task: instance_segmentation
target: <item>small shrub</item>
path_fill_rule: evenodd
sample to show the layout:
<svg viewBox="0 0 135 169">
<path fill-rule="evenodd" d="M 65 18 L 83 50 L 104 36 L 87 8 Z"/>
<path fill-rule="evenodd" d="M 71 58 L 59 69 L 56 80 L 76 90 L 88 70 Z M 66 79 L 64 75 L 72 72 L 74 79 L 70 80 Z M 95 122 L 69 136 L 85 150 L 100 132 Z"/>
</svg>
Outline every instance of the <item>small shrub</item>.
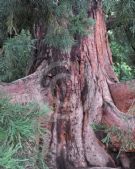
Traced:
<svg viewBox="0 0 135 169">
<path fill-rule="evenodd" d="M 33 42 L 31 38 L 31 33 L 30 35 L 29 31 L 22 30 L 20 34 L 12 38 L 7 39 L 7 40 L 4 45 L 3 49 L 4 49 L 3 55 L 0 58 L 0 80 L 3 81 L 9 82 L 15 80 L 24 76 L 25 76 L 25 74 L 28 62 L 30 57 L 31 51 L 33 44 Z"/>
</svg>

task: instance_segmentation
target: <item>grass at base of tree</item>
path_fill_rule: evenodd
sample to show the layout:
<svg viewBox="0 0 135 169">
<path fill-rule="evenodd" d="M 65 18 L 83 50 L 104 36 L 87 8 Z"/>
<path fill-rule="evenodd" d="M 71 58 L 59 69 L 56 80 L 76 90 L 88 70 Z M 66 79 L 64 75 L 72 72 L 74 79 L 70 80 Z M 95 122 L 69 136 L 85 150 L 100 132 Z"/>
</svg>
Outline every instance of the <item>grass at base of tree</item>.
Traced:
<svg viewBox="0 0 135 169">
<path fill-rule="evenodd" d="M 36 140 L 38 135 L 38 137 L 46 132 L 45 129 L 41 128 L 41 127 L 38 121 L 39 115 L 40 117 L 43 115 L 48 112 L 48 108 L 46 107 L 42 109 L 42 112 L 39 107 L 36 103 L 30 103 L 26 105 L 14 104 L 10 103 L 10 100 L 6 98 L 2 98 L 1 100 L 0 98 L 0 169 L 24 169 L 28 168 L 41 169 L 47 169 L 47 167 L 45 164 L 44 157 L 42 157 L 40 152 L 39 151 L 39 145 L 37 145 L 37 141 Z M 39 165 L 40 163 L 40 166 L 37 165 L 37 161 Z"/>
</svg>

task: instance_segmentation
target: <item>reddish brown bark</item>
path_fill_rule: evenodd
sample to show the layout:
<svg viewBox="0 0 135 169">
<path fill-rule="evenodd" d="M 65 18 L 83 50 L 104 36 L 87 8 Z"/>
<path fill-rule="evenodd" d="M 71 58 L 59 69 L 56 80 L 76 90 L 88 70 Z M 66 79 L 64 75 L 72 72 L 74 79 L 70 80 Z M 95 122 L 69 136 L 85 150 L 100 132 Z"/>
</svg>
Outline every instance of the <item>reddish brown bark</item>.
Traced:
<svg viewBox="0 0 135 169">
<path fill-rule="evenodd" d="M 89 16 L 96 20 L 96 24 L 91 28 L 91 34 L 87 37 L 81 39 L 78 45 L 74 46 L 70 54 L 62 54 L 59 50 L 47 47 L 40 44 L 40 54 L 42 54 L 43 62 L 42 66 L 34 73 L 24 78 L 10 84 L 2 85 L 0 86 L 0 90 L 8 93 L 12 97 L 12 101 L 17 101 L 24 103 L 33 100 L 39 103 L 47 103 L 52 107 L 53 113 L 51 117 L 51 125 L 49 146 L 47 159 L 51 169 L 72 169 L 86 167 L 86 169 L 93 166 L 106 167 L 115 167 L 115 163 L 99 141 L 97 139 L 91 126 L 94 123 L 99 123 L 102 121 L 110 125 L 115 125 L 122 129 L 127 130 L 127 124 L 122 117 L 123 113 L 118 110 L 116 106 L 122 111 L 127 111 L 128 108 L 127 103 L 124 98 L 134 99 L 134 92 L 124 86 L 125 84 L 115 83 L 118 81 L 112 69 L 112 58 L 108 42 L 106 27 L 100 1 L 89 9 Z M 134 119 L 129 116 L 127 121 L 132 122 L 131 128 L 134 135 Z M 122 96 L 122 92 L 123 88 L 127 88 L 123 92 L 123 99 Z M 121 106 L 124 101 L 124 108 Z M 34 67 L 30 70 L 34 71 Z M 119 89 L 120 93 L 118 94 Z"/>
<path fill-rule="evenodd" d="M 123 112 L 127 113 L 129 111 L 130 107 L 134 105 L 135 101 L 135 80 L 131 80 L 133 81 L 119 83 L 110 85 L 110 89 L 113 100 L 118 109 Z"/>
</svg>

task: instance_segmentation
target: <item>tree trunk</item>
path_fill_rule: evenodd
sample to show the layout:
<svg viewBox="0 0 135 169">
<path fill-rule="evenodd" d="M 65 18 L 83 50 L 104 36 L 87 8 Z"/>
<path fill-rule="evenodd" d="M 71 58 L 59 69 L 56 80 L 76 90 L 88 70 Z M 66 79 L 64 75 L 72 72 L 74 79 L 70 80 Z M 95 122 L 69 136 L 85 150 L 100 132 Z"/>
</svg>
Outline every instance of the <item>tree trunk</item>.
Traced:
<svg viewBox="0 0 135 169">
<path fill-rule="evenodd" d="M 39 63 L 38 56 L 42 57 L 42 64 L 36 71 L 36 72 L 23 79 L 21 79 L 13 83 L 7 85 L 3 84 L 0 89 L 3 91 L 8 92 L 12 97 L 12 101 L 19 101 L 23 103 L 33 100 L 44 103 L 48 103 L 52 108 L 53 112 L 51 116 L 50 138 L 48 150 L 47 161 L 50 169 L 74 169 L 76 168 L 81 169 L 84 167 L 115 167 L 114 161 L 106 151 L 103 145 L 96 137 L 91 125 L 94 123 L 99 123 L 102 121 L 110 125 L 115 125 L 122 129 L 127 129 L 128 127 L 125 123 L 125 121 L 120 117 L 124 115 L 116 108 L 114 102 L 118 100 L 115 97 L 115 91 L 114 87 L 118 81 L 112 69 L 112 59 L 111 52 L 109 47 L 107 34 L 103 11 L 102 10 L 101 2 L 93 0 L 89 10 L 89 17 L 91 17 L 97 22 L 91 29 L 91 34 L 88 36 L 80 39 L 79 43 L 73 47 L 70 54 L 64 54 L 58 50 L 41 44 L 39 46 L 40 55 L 36 56 Z M 31 73 L 35 71 L 32 66 Z M 134 123 L 131 128 L 134 129 Z M 135 93 L 132 98 L 134 100 Z M 119 106 L 123 103 L 119 102 Z M 133 118 L 131 122 L 134 122 Z"/>
<path fill-rule="evenodd" d="M 51 161 L 50 166 L 54 169 L 67 169 L 91 166 L 107 166 L 114 167 L 115 165 L 112 159 L 106 152 L 100 143 L 96 138 L 91 126 L 94 122 L 98 123 L 102 120 L 103 104 L 105 102 L 110 102 L 111 98 L 108 86 L 108 83 L 113 83 L 117 80 L 113 72 L 112 67 L 112 62 L 110 49 L 108 45 L 107 34 L 104 20 L 104 16 L 100 4 L 95 4 L 89 11 L 89 16 L 96 20 L 96 24 L 91 31 L 91 35 L 80 40 L 80 42 L 78 45 L 74 46 L 70 54 L 63 54 L 58 50 L 54 49 L 50 49 L 47 61 L 48 67 L 45 71 L 42 81 L 43 88 L 50 86 L 51 87 L 53 106 L 54 114 L 52 119 L 51 138 L 48 157 Z"/>
</svg>

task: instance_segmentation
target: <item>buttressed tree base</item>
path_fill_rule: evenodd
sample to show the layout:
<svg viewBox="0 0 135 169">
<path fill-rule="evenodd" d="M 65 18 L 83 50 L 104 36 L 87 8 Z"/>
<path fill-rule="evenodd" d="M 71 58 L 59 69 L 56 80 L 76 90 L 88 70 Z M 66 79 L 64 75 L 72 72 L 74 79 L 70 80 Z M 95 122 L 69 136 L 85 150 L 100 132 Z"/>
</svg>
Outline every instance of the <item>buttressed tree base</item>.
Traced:
<svg viewBox="0 0 135 169">
<path fill-rule="evenodd" d="M 119 83 L 112 67 L 113 62 L 108 40 L 104 15 L 102 8 L 102 4 L 101 0 L 91 0 L 88 15 L 95 20 L 95 24 L 90 29 L 90 34 L 77 40 L 80 42 L 74 45 L 69 53 L 64 53 L 57 49 L 40 42 L 34 65 L 31 65 L 29 75 L 23 78 L 8 84 L 0 84 L 0 91 L 3 92 L 8 93 L 11 98 L 12 102 L 26 103 L 30 101 L 36 101 L 40 104 L 47 104 L 52 107 L 52 112 L 50 112 L 50 120 L 48 126 L 50 133 L 49 141 L 48 145 L 47 162 L 50 169 L 87 169 L 91 167 L 97 169 L 101 167 L 100 169 L 105 169 L 105 167 L 116 167 L 115 163 L 111 156 L 110 156 L 101 142 L 96 137 L 92 127 L 92 123 L 104 123 L 110 126 L 117 126 L 120 130 L 129 131 L 129 126 L 134 138 L 135 118 L 125 113 L 131 105 L 134 98 L 135 98 L 134 81 L 132 81 L 132 86 L 128 83 Z M 40 36 L 42 36 L 42 32 L 40 32 Z M 45 119 L 42 119 L 43 124 Z M 124 102 L 125 107 L 122 106 Z M 37 29 L 41 31 L 43 29 Z"/>
</svg>

